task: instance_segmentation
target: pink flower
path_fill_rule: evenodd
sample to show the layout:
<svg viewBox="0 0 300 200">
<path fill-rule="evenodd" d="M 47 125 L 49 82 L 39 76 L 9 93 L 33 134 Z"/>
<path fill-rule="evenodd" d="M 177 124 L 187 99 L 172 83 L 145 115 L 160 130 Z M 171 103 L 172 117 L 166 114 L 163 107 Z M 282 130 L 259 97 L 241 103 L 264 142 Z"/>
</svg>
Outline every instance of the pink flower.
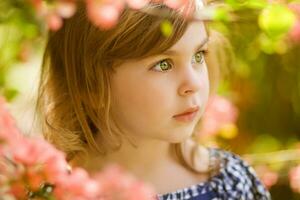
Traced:
<svg viewBox="0 0 300 200">
<path fill-rule="evenodd" d="M 290 38 L 294 41 L 296 42 L 300 42 L 300 3 L 294 2 L 293 3 L 289 3 L 288 5 L 291 10 L 297 15 L 298 19 L 298 20 L 294 25 L 289 34 Z"/>
<path fill-rule="evenodd" d="M 102 184 L 102 189 L 103 193 L 102 194 L 105 200 L 124 200 L 122 199 L 131 200 L 147 200 L 156 199 L 154 190 L 151 186 L 141 182 L 137 180 L 131 175 L 125 173 L 121 167 L 117 165 L 111 164 L 105 168 L 102 172 L 95 175 L 96 180 L 100 181 Z"/>
<path fill-rule="evenodd" d="M 300 165 L 297 166 L 292 168 L 291 169 L 289 173 L 289 180 L 291 188 L 296 192 L 300 193 Z"/>
<path fill-rule="evenodd" d="M 150 0 L 125 0 L 129 6 L 130 7 L 135 9 L 139 9 L 143 7 L 148 4 Z"/>
<path fill-rule="evenodd" d="M 101 184 L 95 180 L 91 179 L 86 171 L 80 168 L 77 168 L 72 171 L 72 173 L 63 177 L 56 183 L 56 187 L 54 191 L 55 196 L 59 199 L 62 200 L 84 199 L 86 200 L 91 199 L 95 199 L 100 196 L 100 192 L 102 191 Z"/>
<path fill-rule="evenodd" d="M 20 138 L 21 134 L 18 129 L 17 130 L 16 124 L 12 116 L 9 114 L 6 103 L 3 97 L 0 96 L 0 143 L 2 142 L 9 143 L 13 142 L 19 138 Z"/>
<path fill-rule="evenodd" d="M 198 134 L 199 138 L 205 135 L 207 136 L 211 135 L 212 136 L 218 133 L 219 130 L 224 126 L 229 124 L 233 124 L 237 120 L 238 112 L 237 108 L 233 105 L 230 101 L 223 97 L 215 95 L 210 98 L 207 105 L 206 110 L 203 116 L 202 121 L 201 128 Z"/>
<path fill-rule="evenodd" d="M 292 29 L 289 34 L 292 40 L 296 42 L 300 42 L 300 20 L 298 20 L 295 24 L 293 28 Z"/>
<path fill-rule="evenodd" d="M 151 0 L 87 0 L 85 1 L 89 18 L 94 24 L 100 28 L 105 29 L 109 29 L 113 27 L 117 24 L 119 17 L 124 8 L 126 4 L 133 9 L 140 9 L 147 5 Z M 43 4 L 41 0 L 30 0 L 38 16 L 45 20 L 48 26 L 51 30 L 56 31 L 62 27 L 63 22 L 62 18 L 68 18 L 74 15 L 76 9 L 76 5 L 75 0 L 58 0 L 54 1 L 51 6 L 47 4 Z M 152 2 L 156 2 L 163 3 L 169 7 L 173 9 L 180 9 L 184 16 L 189 14 L 190 9 L 188 5 L 189 1 L 187 0 L 152 0 Z"/>
<path fill-rule="evenodd" d="M 43 4 L 41 0 L 31 0 L 31 3 L 35 9 L 37 16 L 46 21 L 47 24 L 50 29 L 50 30 L 55 31 L 59 30 L 62 27 L 63 23 L 63 18 L 68 18 L 74 15 L 76 8 L 75 0 L 58 0 L 55 2 L 50 6 L 46 4 Z"/>
<path fill-rule="evenodd" d="M 45 181 L 45 179 L 42 167 L 41 166 L 37 166 L 35 167 L 27 168 L 27 170 L 25 174 L 26 177 L 29 185 L 29 188 L 33 191 L 37 191 L 40 187 Z"/>
<path fill-rule="evenodd" d="M 20 62 L 25 62 L 29 60 L 29 56 L 30 56 L 32 52 L 31 49 L 33 47 L 31 47 L 29 42 L 24 42 L 21 44 L 20 51 L 18 54 L 18 60 L 22 61 Z"/>
<path fill-rule="evenodd" d="M 260 166 L 255 167 L 256 171 L 258 175 L 261 179 L 264 185 L 268 188 L 270 188 L 277 183 L 278 179 L 278 174 L 275 172 L 269 169 L 270 168 L 264 165 L 262 165 Z"/>
<path fill-rule="evenodd" d="M 295 15 L 296 13 L 299 17 L 300 15 L 300 3 L 296 2 L 291 2 L 293 3 L 289 3 L 288 6 L 291 10 L 295 12 Z"/>
<path fill-rule="evenodd" d="M 27 166 L 31 166 L 37 164 L 42 164 L 48 162 L 48 160 L 54 157 L 58 157 L 54 154 L 61 154 L 61 152 L 57 151 L 53 146 L 44 140 L 40 138 L 33 138 L 27 139 L 29 138 L 24 138 L 21 140 L 19 140 L 18 146 L 14 147 L 16 148 L 11 149 L 13 157 L 16 162 L 21 163 Z M 61 159 L 63 159 L 62 156 Z"/>
<path fill-rule="evenodd" d="M 177 9 L 187 4 L 185 3 L 188 3 L 188 0 L 164 0 L 164 3 L 169 7 L 175 9 Z"/>
<path fill-rule="evenodd" d="M 111 3 L 103 3 L 90 0 L 87 0 L 87 5 L 88 15 L 91 21 L 97 26 L 104 29 L 108 29 L 111 28 L 116 25 L 121 11 L 120 12 L 120 7 L 115 4 Z"/>
<path fill-rule="evenodd" d="M 32 5 L 33 5 L 36 10 L 37 10 L 41 9 L 42 5 L 42 0 L 30 0 Z"/>
<path fill-rule="evenodd" d="M 62 18 L 57 14 L 53 12 L 54 13 L 48 13 L 46 18 L 48 27 L 52 30 L 55 31 L 59 30 L 62 27 L 63 23 Z"/>
<path fill-rule="evenodd" d="M 141 182 L 136 180 L 133 176 L 126 174 L 119 166 L 110 166 L 93 178 L 89 176 L 87 172 L 83 169 L 79 168 L 74 169 L 70 174 L 68 171 L 68 166 L 65 158 L 65 154 L 57 149 L 42 138 L 29 138 L 23 137 L 16 127 L 13 119 L 6 109 L 4 100 L 0 98 L 0 140 L 1 138 L 0 148 L 1 152 L 0 157 L 0 184 L 2 188 L 7 188 L 6 192 L 0 190 L 0 196 L 9 194 L 18 199 L 28 199 L 28 192 L 41 192 L 41 186 L 46 183 L 54 186 L 51 195 L 60 200 L 94 200 L 98 199 L 113 200 L 123 199 L 134 200 L 148 200 L 156 198 L 152 188 Z"/>
<path fill-rule="evenodd" d="M 35 180 L 31 180 L 33 185 L 39 180 L 43 177 L 44 181 L 49 182 L 54 184 L 66 174 L 67 174 L 67 163 L 65 159 L 65 155 L 59 151 L 53 146 L 44 140 L 39 138 L 32 138 L 30 139 L 24 138 L 9 148 L 9 151 L 12 156 L 14 162 L 24 165 L 28 170 L 31 170 L 37 167 L 37 166 L 42 168 L 41 171 L 36 171 L 36 176 L 29 174 Z M 41 175 L 37 174 L 40 173 Z"/>
<path fill-rule="evenodd" d="M 8 193 L 12 195 L 17 199 L 26 199 L 27 197 L 27 191 L 24 183 L 20 182 L 15 182 L 11 183 Z"/>
<path fill-rule="evenodd" d="M 56 184 L 54 183 L 61 181 L 59 180 L 65 178 L 65 174 L 67 174 L 67 163 L 65 159 L 65 155 L 61 152 L 59 152 L 56 150 L 54 151 L 57 151 L 50 156 L 49 156 L 47 160 L 45 161 L 44 168 L 46 179 L 48 181 L 51 183 Z"/>
<path fill-rule="evenodd" d="M 45 18 L 44 18 L 48 12 L 48 8 L 47 8 L 46 4 L 43 3 L 43 0 L 29 0 L 29 1 L 33 7 L 34 10 L 38 18 L 43 19 L 41 20 L 45 21 Z"/>
<path fill-rule="evenodd" d="M 65 1 L 59 1 L 57 2 L 56 11 L 59 16 L 63 18 L 68 18 L 74 15 L 74 14 L 76 10 L 76 6 L 74 1 L 72 0 L 68 0 L 70 1 L 63 0 Z"/>
</svg>

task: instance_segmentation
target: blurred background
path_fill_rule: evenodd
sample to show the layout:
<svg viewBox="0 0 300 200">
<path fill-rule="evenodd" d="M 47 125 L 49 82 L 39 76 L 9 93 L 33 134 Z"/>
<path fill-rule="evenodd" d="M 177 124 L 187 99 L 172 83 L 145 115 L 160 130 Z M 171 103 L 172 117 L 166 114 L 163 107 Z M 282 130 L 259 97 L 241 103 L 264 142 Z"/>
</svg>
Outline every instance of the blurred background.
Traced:
<svg viewBox="0 0 300 200">
<path fill-rule="evenodd" d="M 234 152 L 244 157 L 254 167 L 266 186 L 270 189 L 273 199 L 278 200 L 286 199 L 293 200 L 300 199 L 300 5 L 299 1 L 264 1 L 260 0 L 244 1 L 221 1 L 222 6 L 215 10 L 208 9 L 206 16 L 210 16 L 214 20 L 208 22 L 211 32 L 212 53 L 219 58 L 218 63 L 214 65 L 219 74 L 214 80 L 217 85 L 213 90 L 210 102 L 201 123 L 197 137 L 199 143 L 211 146 L 221 147 Z M 38 124 L 34 124 L 34 106 L 40 67 L 48 28 L 56 30 L 61 26 L 62 18 L 72 15 L 75 9 L 73 1 L 52 1 L 36 4 L 40 1 L 2 0 L 0 4 L 0 93 L 10 102 L 10 110 L 23 133 L 27 135 L 40 134 Z M 163 30 L 168 32 L 168 23 L 162 26 Z M 221 2 L 210 1 L 211 6 Z"/>
</svg>

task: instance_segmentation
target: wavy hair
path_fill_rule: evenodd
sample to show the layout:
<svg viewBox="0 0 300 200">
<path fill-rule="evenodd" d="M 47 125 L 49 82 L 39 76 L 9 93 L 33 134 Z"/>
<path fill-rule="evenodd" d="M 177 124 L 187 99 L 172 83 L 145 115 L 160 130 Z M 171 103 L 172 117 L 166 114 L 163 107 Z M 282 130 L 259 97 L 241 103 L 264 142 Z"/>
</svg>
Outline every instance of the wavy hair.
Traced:
<svg viewBox="0 0 300 200">
<path fill-rule="evenodd" d="M 187 28 L 189 21 L 177 12 L 162 5 L 156 4 L 147 7 L 148 11 L 163 9 L 169 11 L 168 20 L 173 24 L 173 32 L 167 37 L 162 34 L 160 26 L 165 18 L 126 8 L 121 15 L 117 26 L 109 30 L 102 30 L 95 26 L 89 21 L 84 4 L 79 2 L 77 11 L 73 17 L 65 20 L 62 28 L 58 31 L 49 33 L 43 59 L 36 107 L 39 117 L 44 137 L 59 149 L 66 153 L 68 162 L 80 155 L 83 157 L 88 147 L 104 155 L 120 148 L 124 136 L 119 133 L 112 132 L 110 121 L 111 115 L 110 78 L 117 64 L 133 58 L 142 58 L 163 52 L 175 44 L 182 36 Z M 179 144 L 172 144 L 177 156 L 183 165 L 193 170 L 192 164 L 185 159 Z M 209 74 L 215 73 L 217 67 L 209 66 Z M 101 138 L 100 143 L 95 141 L 96 136 Z"/>
</svg>

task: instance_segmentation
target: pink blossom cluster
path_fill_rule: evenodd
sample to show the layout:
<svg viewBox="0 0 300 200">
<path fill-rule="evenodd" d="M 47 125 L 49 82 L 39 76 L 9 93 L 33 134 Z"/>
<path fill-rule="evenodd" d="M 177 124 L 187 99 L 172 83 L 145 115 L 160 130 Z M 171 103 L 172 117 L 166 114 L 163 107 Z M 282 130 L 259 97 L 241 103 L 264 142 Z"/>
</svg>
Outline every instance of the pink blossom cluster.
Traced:
<svg viewBox="0 0 300 200">
<path fill-rule="evenodd" d="M 294 2 L 295 3 L 290 3 L 289 6 L 292 11 L 296 14 L 297 18 L 297 20 L 289 34 L 291 39 L 296 42 L 300 42 L 300 3 Z"/>
<path fill-rule="evenodd" d="M 296 192 L 300 193 L 300 165 L 297 166 L 292 168 L 289 173 L 289 179 L 291 188 Z"/>
<path fill-rule="evenodd" d="M 146 5 L 151 2 L 156 2 L 163 3 L 169 7 L 173 9 L 177 9 L 187 4 L 189 0 L 85 0 L 88 16 L 93 23 L 103 29 L 108 29 L 116 25 L 119 17 L 125 6 L 127 6 L 133 9 L 141 9 Z M 75 13 L 76 9 L 76 0 L 56 0 L 52 1 L 51 5 L 44 4 L 42 0 L 28 0 L 31 2 L 39 16 L 46 19 L 47 24 L 51 30 L 58 30 L 62 26 L 63 22 L 63 18 L 69 18 Z"/>
<path fill-rule="evenodd" d="M 43 0 L 28 0 L 33 6 L 37 14 L 42 20 L 46 22 L 49 28 L 54 31 L 58 30 L 62 26 L 64 17 L 65 18 L 67 18 L 72 17 L 76 10 L 76 0 L 58 0 L 52 1 L 51 5 L 46 4 Z"/>
<path fill-rule="evenodd" d="M 201 127 L 201 129 L 198 134 L 199 137 L 208 136 L 213 136 L 217 134 L 221 128 L 225 126 L 230 124 L 234 124 L 237 119 L 238 115 L 238 110 L 229 100 L 224 97 L 218 95 L 214 95 L 210 97 L 210 98 L 207 105 L 206 110 L 202 118 Z"/>
<path fill-rule="evenodd" d="M 270 188 L 278 182 L 279 177 L 277 172 L 273 170 L 272 170 L 266 165 L 259 165 L 255 167 L 255 169 L 257 173 L 264 185 L 268 188 Z"/>
<path fill-rule="evenodd" d="M 50 144 L 41 138 L 28 138 L 24 136 L 19 132 L 13 119 L 9 113 L 4 99 L 0 97 L 0 197 L 7 196 L 16 199 L 29 199 L 29 197 L 39 199 L 48 199 L 50 198 L 42 198 L 48 196 L 52 199 L 65 200 L 119 200 L 123 199 L 134 200 L 154 200 L 156 197 L 153 188 L 139 181 L 129 174 L 124 171 L 120 166 L 112 164 L 102 171 L 92 176 L 87 173 L 84 169 L 77 167 L 70 172 L 68 164 L 65 159 L 65 155 Z"/>
</svg>

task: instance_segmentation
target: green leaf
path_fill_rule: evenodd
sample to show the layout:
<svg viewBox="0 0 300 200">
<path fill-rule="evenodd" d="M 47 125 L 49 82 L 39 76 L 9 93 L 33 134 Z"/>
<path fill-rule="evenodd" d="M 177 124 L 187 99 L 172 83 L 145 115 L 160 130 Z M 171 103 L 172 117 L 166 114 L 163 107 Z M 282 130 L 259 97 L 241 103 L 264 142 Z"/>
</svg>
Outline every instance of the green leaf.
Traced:
<svg viewBox="0 0 300 200">
<path fill-rule="evenodd" d="M 214 10 L 213 19 L 213 20 L 220 21 L 228 22 L 230 18 L 229 15 L 228 11 L 226 9 L 222 8 L 217 8 Z"/>
<path fill-rule="evenodd" d="M 169 20 L 164 20 L 160 25 L 161 30 L 164 36 L 168 37 L 172 34 L 173 30 L 173 26 Z"/>
<path fill-rule="evenodd" d="M 261 9 L 265 8 L 268 3 L 267 1 L 263 0 L 249 0 L 245 2 L 245 7 L 255 9 Z"/>
<path fill-rule="evenodd" d="M 266 53 L 268 54 L 279 53 L 277 54 L 282 54 L 286 53 L 287 49 L 288 48 L 286 44 L 281 38 L 275 39 L 271 38 L 264 34 L 263 34 L 259 37 L 259 41 L 261 46 L 261 50 Z"/>
<path fill-rule="evenodd" d="M 237 9 L 240 7 L 240 2 L 236 0 L 225 0 L 226 4 L 231 6 L 232 8 Z"/>
<path fill-rule="evenodd" d="M 259 16 L 258 23 L 260 27 L 269 37 L 274 38 L 279 38 L 283 36 L 285 34 L 292 28 L 295 23 L 297 19 L 294 13 L 289 9 L 285 6 L 277 4 L 271 4 L 264 9 Z"/>
<path fill-rule="evenodd" d="M 226 80 L 220 80 L 217 90 L 217 94 L 218 94 L 222 96 L 229 96 L 230 90 L 230 82 Z"/>
<path fill-rule="evenodd" d="M 256 153 L 262 153 L 274 151 L 280 150 L 282 147 L 282 146 L 279 140 L 276 138 L 268 134 L 262 134 L 257 137 L 251 147 L 251 152 Z"/>
<path fill-rule="evenodd" d="M 244 78 L 248 78 L 249 77 L 251 72 L 250 67 L 251 66 L 247 65 L 249 64 L 243 61 L 245 60 L 237 59 L 237 64 L 235 70 L 236 74 L 240 77 Z"/>
<path fill-rule="evenodd" d="M 5 98 L 9 101 L 12 101 L 19 93 L 20 92 L 16 89 L 12 88 L 5 88 L 4 93 Z"/>
</svg>

